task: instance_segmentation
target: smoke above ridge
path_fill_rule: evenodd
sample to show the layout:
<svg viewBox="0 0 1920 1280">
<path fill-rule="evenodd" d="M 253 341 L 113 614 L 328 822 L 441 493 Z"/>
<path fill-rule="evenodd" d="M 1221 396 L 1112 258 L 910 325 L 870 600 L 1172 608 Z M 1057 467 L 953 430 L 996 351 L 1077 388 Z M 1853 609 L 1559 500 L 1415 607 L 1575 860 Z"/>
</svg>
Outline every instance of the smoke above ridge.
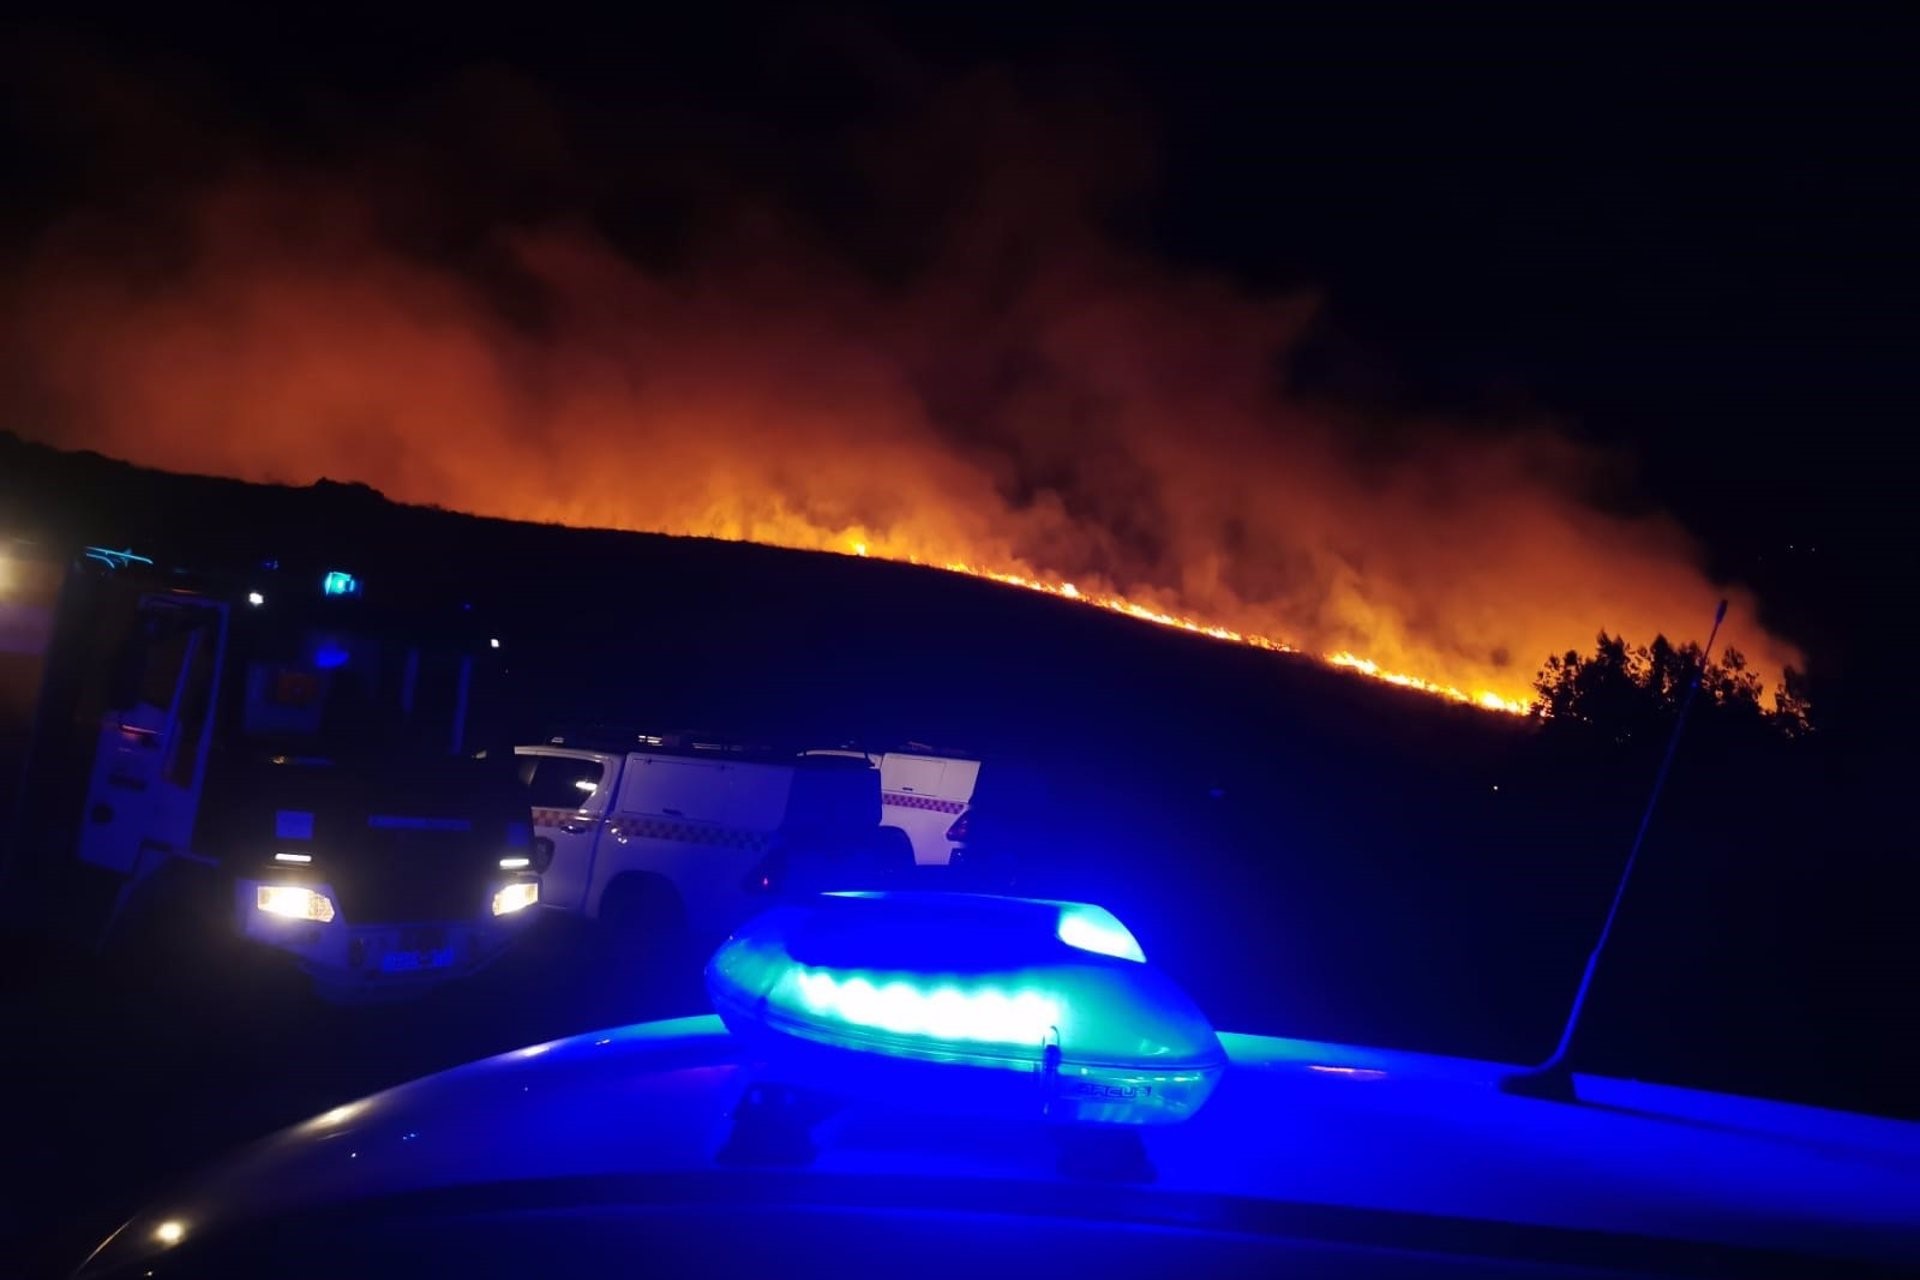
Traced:
<svg viewBox="0 0 1920 1280">
<path fill-rule="evenodd" d="M 1524 701 L 1541 660 L 1608 632 L 1695 640 L 1719 595 L 1734 601 L 1724 633 L 1772 685 L 1799 654 L 1761 627 L 1750 595 L 1707 578 L 1699 546 L 1669 517 L 1616 507 L 1623 462 L 1579 442 L 1549 419 L 1472 423 L 1330 402 L 1289 387 L 1289 362 L 1318 321 L 1313 296 L 1262 296 L 1217 273 L 1168 260 L 1127 229 L 1157 183 L 1152 123 L 1095 84 L 1044 92 L 992 69 L 891 90 L 885 126 L 795 131 L 670 109 L 610 126 L 509 72 L 463 69 L 421 89 L 386 117 L 340 101 L 302 104 L 309 129 L 290 145 L 207 96 L 188 99 L 94 66 L 60 82 L 86 180 L 6 257 L 4 398 L 10 425 L 32 438 L 163 468 L 301 485 L 323 476 L 372 484 L 392 498 L 492 516 L 731 539 L 965 567 L 1352 662 L 1492 704 Z"/>
</svg>

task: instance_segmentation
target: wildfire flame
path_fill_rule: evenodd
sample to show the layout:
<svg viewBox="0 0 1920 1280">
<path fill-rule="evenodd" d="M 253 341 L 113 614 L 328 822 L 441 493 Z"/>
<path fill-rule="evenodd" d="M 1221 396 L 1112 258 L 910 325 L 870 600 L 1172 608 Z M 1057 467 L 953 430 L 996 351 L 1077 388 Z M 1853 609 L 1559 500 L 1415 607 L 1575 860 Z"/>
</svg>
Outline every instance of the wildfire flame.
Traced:
<svg viewBox="0 0 1920 1280">
<path fill-rule="evenodd" d="M 953 573 L 983 579 L 1105 609 L 1136 620 L 1271 652 L 1300 655 L 1301 650 L 1285 641 L 1155 609 L 1117 595 L 1083 592 L 1071 582 L 1051 581 L 950 560 L 933 566 Z M 1393 685 L 1491 711 L 1525 716 L 1530 702 L 1483 689 L 1471 694 L 1455 686 L 1385 669 L 1373 661 L 1345 651 L 1317 655 L 1327 664 Z M 869 555 L 867 543 L 849 543 L 850 554 L 863 558 Z M 900 557 L 898 562 L 926 566 L 917 557 Z"/>
<path fill-rule="evenodd" d="M 1314 324 L 1314 299 L 1260 295 L 1114 238 L 1102 202 L 1135 190 L 1145 170 L 1106 113 L 1050 118 L 991 76 L 938 94 L 853 164 L 877 226 L 906 228 L 877 264 L 807 219 L 751 185 L 734 192 L 704 144 L 681 211 L 691 232 L 666 250 L 597 229 L 593 197 L 558 181 L 556 205 L 506 219 L 501 157 L 474 142 L 464 121 L 498 102 L 452 103 L 453 138 L 399 128 L 346 140 L 337 164 L 208 154 L 229 131 L 189 137 L 177 175 L 146 181 L 148 109 L 122 122 L 134 144 L 86 173 L 136 175 L 128 198 L 77 208 L 0 263 L 0 410 L 22 435 L 154 466 L 269 482 L 362 481 L 394 500 L 512 519 L 733 540 L 923 565 L 1016 587 L 1219 641 L 1315 659 L 1347 672 L 1489 711 L 1521 713 L 1547 656 L 1592 645 L 1595 633 L 1695 638 L 1717 598 L 1733 600 L 1725 633 L 1769 684 L 1800 655 L 1761 626 L 1752 595 L 1709 578 L 1697 545 L 1670 518 L 1596 499 L 1626 491 L 1615 462 L 1541 419 L 1482 424 L 1367 411 L 1291 385 L 1288 359 Z M 634 162 L 635 151 L 599 168 L 645 178 L 643 206 L 673 199 L 674 176 Z M 541 160 L 571 173 L 581 159 L 564 146 Z"/>
</svg>

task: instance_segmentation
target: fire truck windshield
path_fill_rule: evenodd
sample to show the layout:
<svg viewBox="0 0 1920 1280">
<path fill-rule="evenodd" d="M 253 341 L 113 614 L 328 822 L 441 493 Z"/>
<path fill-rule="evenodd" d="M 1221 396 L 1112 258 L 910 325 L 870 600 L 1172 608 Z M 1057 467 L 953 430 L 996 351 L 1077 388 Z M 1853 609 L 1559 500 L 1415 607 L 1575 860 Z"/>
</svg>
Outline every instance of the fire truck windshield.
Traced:
<svg viewBox="0 0 1920 1280">
<path fill-rule="evenodd" d="M 474 656 L 451 644 L 416 643 L 411 637 L 328 628 L 288 632 L 239 656 L 244 665 L 241 736 L 273 754 L 331 759 L 394 754 L 436 755 L 462 751 L 467 736 L 469 711 L 477 686 Z"/>
</svg>

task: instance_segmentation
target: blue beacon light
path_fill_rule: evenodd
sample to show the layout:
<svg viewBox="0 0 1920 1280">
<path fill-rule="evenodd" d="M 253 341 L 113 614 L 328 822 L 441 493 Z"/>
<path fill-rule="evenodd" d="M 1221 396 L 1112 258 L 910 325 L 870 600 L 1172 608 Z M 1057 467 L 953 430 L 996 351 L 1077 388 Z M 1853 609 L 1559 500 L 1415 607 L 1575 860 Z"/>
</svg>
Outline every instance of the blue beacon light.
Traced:
<svg viewBox="0 0 1920 1280">
<path fill-rule="evenodd" d="M 1031 1115 L 1066 1124 L 1147 1125 L 1184 1121 L 1202 1106 L 1226 1069 L 1226 1056 L 1210 1024 L 1182 990 L 1147 960 L 1129 930 L 1107 911 L 1088 904 L 950 893 L 860 892 L 831 894 L 774 908 L 745 925 L 715 954 L 706 971 L 709 994 L 722 1021 L 764 1058 L 766 1072 L 783 1083 L 841 1096 L 936 1105 L 938 1109 Z"/>
<path fill-rule="evenodd" d="M 325 573 L 322 582 L 322 593 L 327 596 L 354 596 L 359 594 L 360 584 L 357 578 L 350 573 L 335 570 Z"/>
</svg>

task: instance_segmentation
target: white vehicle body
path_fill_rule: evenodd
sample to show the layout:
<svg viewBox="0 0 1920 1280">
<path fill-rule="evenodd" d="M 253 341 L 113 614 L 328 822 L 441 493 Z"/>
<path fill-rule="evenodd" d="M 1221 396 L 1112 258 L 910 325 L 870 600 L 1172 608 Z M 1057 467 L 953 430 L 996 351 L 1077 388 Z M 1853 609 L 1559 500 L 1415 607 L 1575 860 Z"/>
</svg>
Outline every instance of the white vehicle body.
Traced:
<svg viewBox="0 0 1920 1280">
<path fill-rule="evenodd" d="M 536 845 L 550 842 L 552 853 L 541 884 L 541 906 L 599 920 L 621 885 L 645 884 L 657 895 L 668 886 L 687 929 L 697 935 L 724 933 L 758 906 L 749 878 L 779 850 L 799 838 L 840 835 L 855 838 L 879 829 L 879 773 L 856 762 L 671 749 L 623 751 L 540 743 L 515 749 L 532 798 Z"/>
<path fill-rule="evenodd" d="M 957 844 L 947 833 L 971 803 L 982 763 L 972 758 L 919 751 L 893 751 L 877 754 L 843 748 L 812 751 L 808 755 L 864 758 L 877 765 L 881 781 L 882 825 L 901 829 L 911 841 L 916 865 L 947 865 Z"/>
<path fill-rule="evenodd" d="M 971 801 L 980 770 L 979 760 L 891 751 L 880 758 L 883 824 L 903 829 L 912 842 L 916 863 L 923 865 L 947 865 L 956 844 L 946 834 Z"/>
</svg>

